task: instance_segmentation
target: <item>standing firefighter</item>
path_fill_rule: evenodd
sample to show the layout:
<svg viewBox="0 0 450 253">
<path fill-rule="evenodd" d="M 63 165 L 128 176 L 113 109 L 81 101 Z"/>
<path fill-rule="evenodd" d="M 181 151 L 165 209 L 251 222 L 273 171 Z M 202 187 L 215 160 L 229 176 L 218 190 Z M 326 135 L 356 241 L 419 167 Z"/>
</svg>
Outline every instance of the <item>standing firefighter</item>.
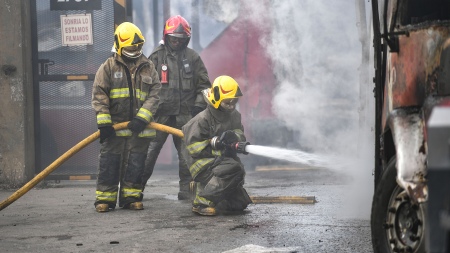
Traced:
<svg viewBox="0 0 450 253">
<path fill-rule="evenodd" d="M 187 152 L 188 163 L 190 172 L 195 182 L 195 196 L 192 211 L 202 215 L 216 215 L 216 211 L 243 211 L 251 201 L 243 186 L 245 174 L 243 165 L 238 157 L 237 152 L 246 154 L 244 149 L 239 149 L 238 145 L 246 141 L 241 120 L 241 114 L 235 109 L 237 101 L 242 95 L 238 83 L 232 78 L 228 76 L 220 76 L 213 81 L 212 88 L 203 91 L 204 96 L 209 103 L 206 109 L 188 122 L 182 129 Z"/>
<path fill-rule="evenodd" d="M 163 38 L 159 46 L 155 48 L 149 58 L 154 64 L 160 76 L 161 85 L 160 100 L 159 108 L 155 120 L 159 123 L 179 129 L 194 116 L 206 108 L 206 104 L 203 98 L 201 91 L 211 86 L 207 71 L 201 58 L 194 50 L 187 48 L 191 35 L 191 28 L 187 21 L 182 17 L 178 15 L 170 18 L 166 21 L 163 33 Z M 183 145 L 181 138 L 172 135 L 173 142 L 178 152 L 179 168 L 179 184 L 180 190 L 178 194 L 178 200 L 189 199 L 189 184 L 192 180 L 185 160 L 182 155 Z M 146 161 L 146 167 L 143 178 L 143 190 L 145 187 L 146 183 L 151 176 L 158 156 L 168 136 L 165 132 L 158 131 L 155 138 L 150 144 Z"/>
<path fill-rule="evenodd" d="M 141 185 L 145 159 L 150 139 L 154 137 L 157 131 L 145 127 L 152 121 L 159 102 L 158 94 L 161 88 L 158 75 L 152 62 L 147 59 L 142 53 L 142 47 L 145 40 L 139 28 L 132 23 L 124 22 L 117 27 L 114 36 L 114 55 L 108 58 L 97 71 L 93 85 L 92 98 L 92 104 L 97 116 L 97 122 L 100 133 L 100 140 L 102 144 L 99 157 L 99 167 L 97 183 L 95 207 L 98 212 L 105 212 L 115 208 L 117 199 L 118 186 L 120 182 L 119 201 L 119 206 L 128 209 L 139 210 L 143 209 Z M 111 125 L 129 120 L 128 129 L 115 131 Z"/>
</svg>

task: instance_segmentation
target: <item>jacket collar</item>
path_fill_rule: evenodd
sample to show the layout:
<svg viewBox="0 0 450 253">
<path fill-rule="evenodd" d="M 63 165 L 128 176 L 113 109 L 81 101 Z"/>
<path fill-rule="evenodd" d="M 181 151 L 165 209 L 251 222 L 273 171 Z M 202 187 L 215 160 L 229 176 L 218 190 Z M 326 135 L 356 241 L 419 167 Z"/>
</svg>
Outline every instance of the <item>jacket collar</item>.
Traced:
<svg viewBox="0 0 450 253">
<path fill-rule="evenodd" d="M 143 63 L 148 62 L 147 58 L 143 54 L 138 58 L 137 58 L 135 62 L 135 66 L 138 66 L 142 64 Z M 126 66 L 128 66 L 127 62 L 122 58 L 124 57 L 122 57 L 116 53 L 114 55 L 114 59 L 119 62 L 125 65 Z"/>
<path fill-rule="evenodd" d="M 208 104 L 207 108 L 210 112 L 214 118 L 220 122 L 224 122 L 231 119 L 230 118 L 230 117 L 234 110 L 230 112 L 220 111 L 222 110 L 216 109 L 212 106 L 213 105 Z"/>
</svg>

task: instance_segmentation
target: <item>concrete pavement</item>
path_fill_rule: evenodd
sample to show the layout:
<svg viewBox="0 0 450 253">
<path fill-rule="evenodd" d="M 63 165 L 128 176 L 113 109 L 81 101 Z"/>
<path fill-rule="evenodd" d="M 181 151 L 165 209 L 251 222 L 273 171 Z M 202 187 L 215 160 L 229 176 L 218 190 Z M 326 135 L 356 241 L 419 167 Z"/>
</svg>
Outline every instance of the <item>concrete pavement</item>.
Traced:
<svg viewBox="0 0 450 253">
<path fill-rule="evenodd" d="M 244 214 L 209 217 L 199 216 L 191 212 L 190 202 L 177 200 L 178 174 L 177 169 L 161 170 L 156 167 L 155 172 L 146 188 L 144 198 L 144 211 L 123 210 L 119 208 L 109 213 L 96 213 L 93 204 L 95 193 L 95 181 L 62 181 L 57 184 L 51 181 L 41 184 L 0 212 L 0 252 L 226 252 L 230 253 L 245 252 L 371 252 L 370 230 L 368 217 L 345 217 L 341 215 L 349 195 L 348 179 L 345 175 L 324 169 L 316 169 L 247 171 L 246 188 L 251 196 L 316 196 L 317 204 L 252 204 Z M 0 190 L 0 199 L 4 200 L 14 192 L 13 190 Z"/>
</svg>

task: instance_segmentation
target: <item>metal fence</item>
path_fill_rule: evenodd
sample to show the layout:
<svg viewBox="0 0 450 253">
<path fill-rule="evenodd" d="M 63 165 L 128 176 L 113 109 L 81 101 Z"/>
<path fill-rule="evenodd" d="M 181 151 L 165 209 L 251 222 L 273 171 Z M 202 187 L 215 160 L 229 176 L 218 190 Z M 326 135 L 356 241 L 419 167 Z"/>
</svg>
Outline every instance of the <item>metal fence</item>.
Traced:
<svg viewBox="0 0 450 253">
<path fill-rule="evenodd" d="M 37 146 L 39 150 L 38 161 L 36 172 L 43 170 L 52 162 L 76 144 L 97 130 L 95 114 L 91 106 L 91 92 L 93 79 L 98 68 L 111 54 L 111 49 L 113 45 L 114 23 L 114 1 L 106 0 L 101 0 L 101 10 L 51 10 L 51 0 L 37 0 L 35 5 L 36 19 L 34 24 L 37 44 L 37 61 L 33 65 L 39 69 L 37 82 L 39 95 L 35 105 L 39 108 L 38 113 L 37 132 L 40 136 Z M 99 143 L 95 142 L 73 156 L 50 175 L 50 178 L 64 179 L 83 176 L 88 179 L 95 177 L 97 170 Z M 61 16 L 78 14 L 91 14 L 92 44 L 67 46 L 62 44 Z"/>
</svg>

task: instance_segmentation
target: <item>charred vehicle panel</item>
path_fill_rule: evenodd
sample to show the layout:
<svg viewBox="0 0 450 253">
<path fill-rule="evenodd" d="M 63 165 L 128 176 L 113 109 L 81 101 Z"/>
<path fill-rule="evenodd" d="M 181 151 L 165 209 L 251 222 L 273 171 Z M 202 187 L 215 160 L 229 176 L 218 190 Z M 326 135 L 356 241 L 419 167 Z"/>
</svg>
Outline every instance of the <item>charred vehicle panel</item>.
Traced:
<svg viewBox="0 0 450 253">
<path fill-rule="evenodd" d="M 427 142 L 427 122 L 434 107 L 448 100 L 450 93 L 450 47 L 450 1 L 434 1 L 381 0 L 372 2 L 374 35 L 375 71 L 376 126 L 375 153 L 375 192 L 372 207 L 371 225 L 372 229 L 372 239 L 375 252 L 426 252 L 427 212 L 428 191 L 427 168 L 428 147 Z"/>
</svg>

